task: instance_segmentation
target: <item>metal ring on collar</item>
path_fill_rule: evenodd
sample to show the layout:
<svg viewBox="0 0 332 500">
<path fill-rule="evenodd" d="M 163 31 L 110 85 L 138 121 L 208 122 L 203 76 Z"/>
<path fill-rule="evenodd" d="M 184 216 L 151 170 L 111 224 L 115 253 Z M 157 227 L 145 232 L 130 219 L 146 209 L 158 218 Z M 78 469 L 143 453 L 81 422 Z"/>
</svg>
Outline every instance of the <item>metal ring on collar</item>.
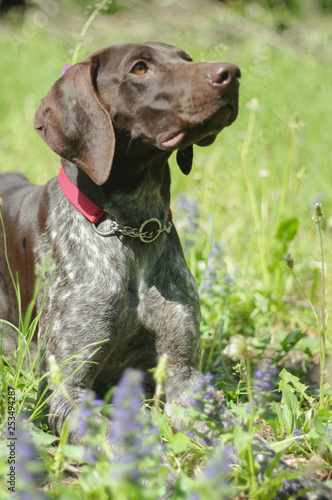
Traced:
<svg viewBox="0 0 332 500">
<path fill-rule="evenodd" d="M 111 221 L 112 226 L 110 230 L 105 232 L 101 231 L 94 225 L 95 231 L 100 235 L 105 237 L 114 235 L 117 232 L 125 236 L 128 236 L 134 238 L 139 238 L 144 243 L 150 243 L 156 240 L 159 235 L 165 230 L 169 234 L 173 223 L 169 221 L 163 228 L 160 220 L 156 218 L 151 218 L 142 223 L 139 229 L 127 226 L 123 226 L 119 224 L 115 221 Z M 155 230 L 150 232 L 144 231 L 145 226 L 151 222 L 156 222 L 159 227 Z"/>
<path fill-rule="evenodd" d="M 104 232 L 99 230 L 95 224 L 93 224 L 95 230 L 99 235 L 107 237 L 113 235 L 119 228 L 120 227 L 118 223 L 117 222 L 112 220 L 111 223 L 111 229 L 107 231 Z"/>
<path fill-rule="evenodd" d="M 160 219 L 152 218 L 143 223 L 140 227 L 139 232 L 138 234 L 141 241 L 145 243 L 150 243 L 154 241 L 159 235 L 163 230 L 161 228 L 161 222 L 158 220 Z M 155 222 L 158 224 L 159 228 L 156 230 L 149 233 L 143 231 L 146 225 L 151 222 Z M 155 236 L 152 235 L 156 232 Z"/>
</svg>

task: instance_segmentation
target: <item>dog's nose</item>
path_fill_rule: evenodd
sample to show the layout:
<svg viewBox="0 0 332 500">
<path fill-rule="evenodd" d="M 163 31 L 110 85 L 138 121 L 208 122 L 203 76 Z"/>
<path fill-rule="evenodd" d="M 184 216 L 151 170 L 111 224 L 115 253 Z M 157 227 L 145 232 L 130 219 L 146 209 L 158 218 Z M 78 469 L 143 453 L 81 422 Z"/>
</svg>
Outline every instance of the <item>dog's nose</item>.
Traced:
<svg viewBox="0 0 332 500">
<path fill-rule="evenodd" d="M 232 84 L 238 86 L 239 84 L 239 80 L 241 76 L 241 72 L 239 68 L 235 65 L 230 63 L 212 63 L 207 74 L 207 78 L 210 84 L 214 86 L 222 87 L 226 87 Z"/>
</svg>

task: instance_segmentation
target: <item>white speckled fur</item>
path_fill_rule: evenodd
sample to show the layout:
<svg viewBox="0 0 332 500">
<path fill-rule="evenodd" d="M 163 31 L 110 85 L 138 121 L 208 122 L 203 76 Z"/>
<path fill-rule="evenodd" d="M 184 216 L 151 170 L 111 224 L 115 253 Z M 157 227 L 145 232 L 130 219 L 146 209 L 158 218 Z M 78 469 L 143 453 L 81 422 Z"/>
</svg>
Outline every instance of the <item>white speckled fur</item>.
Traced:
<svg viewBox="0 0 332 500">
<path fill-rule="evenodd" d="M 173 376 L 166 386 L 166 395 L 169 400 L 179 399 L 184 389 L 178 382 L 186 378 L 189 386 L 198 366 L 200 309 L 196 284 L 179 252 L 174 239 L 167 234 L 162 234 L 155 242 L 148 244 L 122 236 L 103 237 L 97 234 L 92 225 L 68 201 L 57 186 L 56 202 L 50 206 L 47 227 L 35 250 L 40 260 L 51 251 L 54 259 L 48 274 L 49 279 L 56 269 L 46 300 L 39 327 L 39 334 L 42 338 L 46 332 L 43 348 L 48 350 L 46 356 L 53 353 L 58 364 L 63 364 L 69 356 L 84 348 L 84 353 L 77 361 L 92 355 L 97 346 L 85 347 L 90 344 L 106 340 L 89 360 L 99 364 L 86 364 L 68 381 L 68 390 L 75 399 L 79 399 L 84 389 L 103 386 L 107 388 L 117 381 L 126 365 L 146 370 L 155 366 L 159 355 L 168 353 Z M 60 393 L 50 400 L 49 413 L 58 413 Z M 140 195 L 132 199 L 132 211 L 137 214 L 137 205 L 145 199 Z M 62 422 L 61 417 L 54 423 L 51 416 L 50 423 L 59 432 Z M 66 377 L 74 370 L 72 364 L 66 364 L 63 368 Z M 158 207 L 152 206 L 146 210 L 149 216 Z M 38 301 L 38 307 L 43 297 L 42 292 Z"/>
</svg>

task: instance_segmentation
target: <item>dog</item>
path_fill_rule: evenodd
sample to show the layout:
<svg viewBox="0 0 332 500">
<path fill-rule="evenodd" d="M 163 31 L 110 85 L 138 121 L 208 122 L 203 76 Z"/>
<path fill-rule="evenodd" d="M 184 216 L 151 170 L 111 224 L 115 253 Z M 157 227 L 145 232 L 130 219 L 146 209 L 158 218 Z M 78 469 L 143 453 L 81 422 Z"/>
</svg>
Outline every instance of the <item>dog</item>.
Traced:
<svg viewBox="0 0 332 500">
<path fill-rule="evenodd" d="M 170 373 L 165 385 L 166 407 L 174 402 L 184 403 L 187 397 L 186 390 L 194 384 L 197 376 L 200 350 L 200 310 L 197 286 L 186 264 L 170 210 L 170 171 L 167 160 L 177 149 L 177 163 L 184 174 L 190 174 L 194 144 L 205 146 L 211 144 L 222 129 L 232 124 L 237 117 L 240 69 L 231 63 L 201 62 L 196 64 L 184 51 L 169 45 L 158 43 L 135 44 L 129 43 L 110 46 L 95 52 L 82 62 L 70 67 L 42 100 L 35 117 L 34 128 L 46 144 L 61 157 L 62 164 L 59 176 L 44 186 L 34 186 L 18 174 L 0 174 L 0 191 L 10 268 L 19 281 L 23 315 L 32 300 L 36 284 L 35 263 L 41 275 L 44 261 L 51 255 L 52 263 L 47 274 L 50 284 L 47 295 L 43 289 L 38 295 L 36 310 L 42 309 L 38 326 L 38 340 L 44 357 L 43 372 L 48 369 L 47 359 L 51 354 L 62 368 L 67 392 L 78 406 L 87 390 L 94 389 L 99 395 L 117 382 L 126 366 L 146 371 L 155 366 L 161 354 L 167 354 Z M 81 442 L 75 422 L 69 418 L 74 408 L 61 392 L 48 390 L 48 425 L 58 436 L 65 418 L 69 420 L 69 443 Z M 17 326 L 20 312 L 4 256 L 4 242 L 1 238 L 0 285 L 0 317 Z M 65 363 L 74 354 L 76 363 L 88 362 L 75 372 L 72 363 Z M 6 336 L 13 342 L 13 333 L 7 328 Z"/>
<path fill-rule="evenodd" d="M 82 62 L 71 67 L 53 86 L 37 110 L 34 127 L 46 144 L 61 157 L 61 173 L 44 186 L 34 186 L 19 174 L 0 174 L 0 195 L 3 201 L 2 213 L 6 235 L 0 234 L 0 317 L 3 321 L 5 352 L 13 352 L 17 344 L 17 326 L 33 304 L 36 284 L 43 282 L 37 298 L 34 314 L 38 322 L 38 342 L 42 373 L 48 372 L 51 358 L 61 367 L 65 387 L 70 398 L 43 379 L 38 392 L 47 400 L 48 426 L 59 436 L 64 420 L 68 420 L 68 442 L 75 444 L 84 442 L 73 414 L 90 388 L 101 395 L 117 382 L 126 366 L 146 371 L 156 366 L 159 356 L 168 355 L 169 376 L 165 384 L 166 412 L 172 415 L 173 404 L 185 406 L 188 398 L 187 390 L 194 386 L 199 373 L 200 337 L 199 332 L 200 310 L 197 286 L 186 264 L 170 209 L 170 171 L 167 159 L 177 150 L 177 162 L 184 175 L 191 172 L 194 145 L 205 146 L 212 144 L 221 130 L 231 125 L 237 118 L 240 69 L 231 63 L 194 62 L 183 50 L 161 43 L 111 45 L 96 52 Z M 300 486 L 310 491 L 300 498 L 332 499 L 331 490 L 317 480 L 303 477 L 297 480 Z M 275 454 L 264 439 L 254 436 L 253 451 L 256 462 L 264 469 Z M 228 430 L 239 423 L 222 402 L 220 406 L 224 429 Z M 12 275 L 18 278 L 20 293 L 20 308 L 6 259 L 7 255 Z M 106 434 L 111 435 L 113 426 L 109 420 Z M 280 460 L 279 467 L 287 468 L 286 462 Z"/>
</svg>

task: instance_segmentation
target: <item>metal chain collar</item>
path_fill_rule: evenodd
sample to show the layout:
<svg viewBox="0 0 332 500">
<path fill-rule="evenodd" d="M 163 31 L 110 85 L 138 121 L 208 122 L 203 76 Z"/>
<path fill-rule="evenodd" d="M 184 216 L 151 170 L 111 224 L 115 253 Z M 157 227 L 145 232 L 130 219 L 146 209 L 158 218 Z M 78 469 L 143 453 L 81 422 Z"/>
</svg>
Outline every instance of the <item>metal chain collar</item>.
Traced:
<svg viewBox="0 0 332 500">
<path fill-rule="evenodd" d="M 113 220 L 110 221 L 111 229 L 105 232 L 101 231 L 94 225 L 95 231 L 100 235 L 105 237 L 114 235 L 117 232 L 125 236 L 128 236 L 134 238 L 138 238 L 144 243 L 150 243 L 157 239 L 160 234 L 165 231 L 168 233 L 170 232 L 172 226 L 172 222 L 168 221 L 163 227 L 160 220 L 156 218 L 151 218 L 142 223 L 139 229 L 121 225 Z M 155 222 L 158 226 L 158 228 L 152 231 L 144 231 L 146 225 L 151 222 Z"/>
</svg>

